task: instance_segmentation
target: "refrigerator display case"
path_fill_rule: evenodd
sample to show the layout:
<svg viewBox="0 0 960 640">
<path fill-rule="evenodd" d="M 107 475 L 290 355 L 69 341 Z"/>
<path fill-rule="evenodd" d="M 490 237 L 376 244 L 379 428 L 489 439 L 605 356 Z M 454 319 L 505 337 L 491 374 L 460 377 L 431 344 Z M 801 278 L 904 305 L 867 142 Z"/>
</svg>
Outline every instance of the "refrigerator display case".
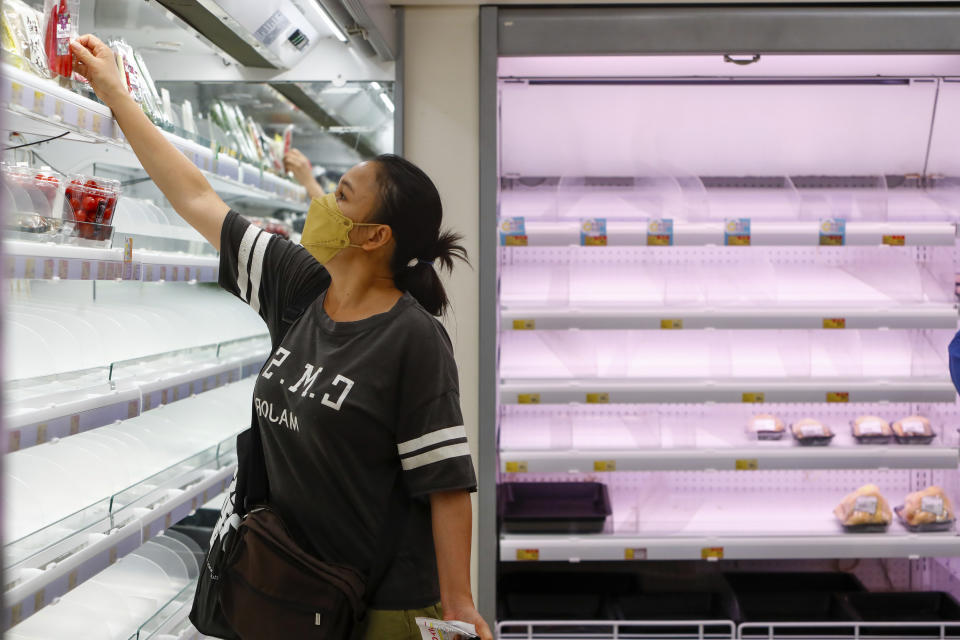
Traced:
<svg viewBox="0 0 960 640">
<path fill-rule="evenodd" d="M 235 436 L 249 426 L 254 379 L 270 351 L 269 335 L 256 312 L 217 287 L 219 259 L 213 248 L 178 216 L 146 174 L 108 109 L 78 79 L 52 79 L 11 49 L 29 54 L 29 41 L 4 41 L 0 91 L 5 148 L 0 203 L 3 209 L 2 260 L 5 278 L 3 365 L 3 499 L 4 635 L 15 638 L 200 638 L 187 619 L 211 527 L 236 468 Z M 393 77 L 375 75 L 383 84 L 372 90 L 352 44 L 344 44 L 319 22 L 302 67 L 249 69 L 223 50 L 223 39 L 244 28 L 234 21 L 214 34 L 154 3 L 100 1 L 79 3 L 80 31 L 122 37 L 128 81 L 136 73 L 140 98 L 153 93 L 158 100 L 142 106 L 165 137 L 199 169 L 225 202 L 271 232 L 300 239 L 290 220 L 302 219 L 309 205 L 305 189 L 278 167 L 275 136 L 293 128 L 293 140 L 317 164 L 344 160 L 323 150 L 355 149 L 320 119 L 322 104 L 308 114 L 269 82 L 279 77 L 325 86 L 335 80 L 308 59 L 312 55 L 352 63 L 343 69 L 358 73 L 351 85 L 368 94 L 363 105 L 382 104 L 380 111 L 344 109 L 339 125 L 365 113 L 377 135 L 364 143 L 368 148 L 386 143 L 393 124 L 384 99 Z M 213 60 L 225 73 L 219 84 L 205 93 L 194 72 Z M 19 29 L 21 17 L 35 17 L 29 3 L 12 2 L 4 11 L 4 28 Z M 212 122 L 213 101 L 233 118 Z M 217 10 L 217 2 L 203 2 L 192 9 Z M 309 19 L 321 21 L 319 8 L 312 7 Z M 389 63 L 368 63 L 386 74 Z M 191 3 L 178 4 L 188 15 Z"/>
<path fill-rule="evenodd" d="M 525 638 L 960 637 L 960 540 L 946 504 L 960 499 L 957 396 L 948 372 L 947 345 L 957 330 L 958 112 L 951 106 L 960 96 L 960 47 L 934 23 L 960 19 L 954 12 L 906 10 L 889 12 L 843 8 L 676 8 L 577 10 L 483 9 L 481 16 L 481 250 L 487 268 L 481 275 L 481 558 L 498 558 L 480 571 L 481 607 L 503 638 Z M 931 485 L 930 515 L 945 524 L 922 533 L 891 511 Z M 757 571 L 772 578 L 760 604 L 739 586 Z M 854 526 L 837 506 L 861 486 L 849 509 L 873 526 Z M 834 584 L 845 577 L 860 585 L 856 598 Z M 590 531 L 591 518 L 606 516 L 601 529 Z"/>
</svg>

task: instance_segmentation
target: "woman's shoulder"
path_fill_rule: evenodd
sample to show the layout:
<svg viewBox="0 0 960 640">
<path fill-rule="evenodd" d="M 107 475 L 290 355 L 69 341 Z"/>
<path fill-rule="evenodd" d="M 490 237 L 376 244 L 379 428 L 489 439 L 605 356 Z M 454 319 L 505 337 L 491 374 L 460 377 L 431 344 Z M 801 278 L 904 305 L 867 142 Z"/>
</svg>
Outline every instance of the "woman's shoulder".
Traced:
<svg viewBox="0 0 960 640">
<path fill-rule="evenodd" d="M 408 293 L 404 293 L 404 298 L 406 305 L 399 317 L 401 329 L 407 342 L 415 347 L 423 347 L 425 342 L 429 343 L 433 342 L 441 344 L 448 349 L 452 348 L 452 344 L 446 329 L 440 319 L 432 315 L 423 307 Z"/>
</svg>

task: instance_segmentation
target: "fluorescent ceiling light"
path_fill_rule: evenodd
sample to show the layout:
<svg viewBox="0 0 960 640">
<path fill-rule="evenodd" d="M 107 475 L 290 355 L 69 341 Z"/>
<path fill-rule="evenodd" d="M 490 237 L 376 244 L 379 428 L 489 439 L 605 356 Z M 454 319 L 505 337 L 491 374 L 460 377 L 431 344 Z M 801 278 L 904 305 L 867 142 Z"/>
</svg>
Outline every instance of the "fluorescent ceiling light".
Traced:
<svg viewBox="0 0 960 640">
<path fill-rule="evenodd" d="M 382 91 L 382 86 L 377 82 L 375 81 L 370 83 L 370 87 L 376 91 Z"/>
<path fill-rule="evenodd" d="M 392 114 L 395 110 L 395 106 L 393 102 L 390 98 L 386 93 L 380 93 L 380 98 L 390 112 Z"/>
<path fill-rule="evenodd" d="M 323 5 L 317 0 L 317 4 L 322 19 L 333 35 L 340 41 L 345 43 L 349 40 L 347 37 L 329 14 Z"/>
</svg>

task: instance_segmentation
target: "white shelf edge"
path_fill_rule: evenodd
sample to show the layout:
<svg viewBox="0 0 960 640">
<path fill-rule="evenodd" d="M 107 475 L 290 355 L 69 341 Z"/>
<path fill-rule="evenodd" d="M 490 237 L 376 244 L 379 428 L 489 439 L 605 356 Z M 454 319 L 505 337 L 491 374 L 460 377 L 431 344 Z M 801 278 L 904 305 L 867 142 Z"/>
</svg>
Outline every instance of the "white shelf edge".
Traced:
<svg viewBox="0 0 960 640">
<path fill-rule="evenodd" d="M 795 446 L 770 448 L 760 447 L 740 447 L 725 449 L 699 448 L 654 448 L 639 450 L 553 451 L 512 449 L 500 450 L 500 472 L 515 473 L 522 477 L 524 468 L 526 473 L 591 473 L 601 471 L 707 471 L 821 469 L 947 469 L 956 470 L 960 464 L 960 453 L 956 447 L 936 446 L 911 446 L 890 444 L 882 445 L 808 447 Z"/>
<path fill-rule="evenodd" d="M 600 305 L 593 307 L 502 305 L 501 314 L 501 331 L 526 330 L 560 330 L 573 329 L 596 330 L 665 329 L 835 329 L 957 329 L 958 307 L 951 303 L 902 305 L 887 307 L 845 307 L 841 304 L 831 304 L 820 307 L 812 306 L 749 307 L 745 306 L 709 306 L 607 307 Z"/>
<path fill-rule="evenodd" d="M 500 541 L 501 561 L 510 562 L 537 561 L 625 561 L 628 549 L 648 560 L 719 560 L 794 559 L 960 557 L 960 542 L 955 532 L 916 534 L 857 534 L 774 536 L 676 536 L 658 537 L 600 534 L 570 536 L 564 535 L 503 534 Z M 530 560 L 517 559 L 519 555 Z"/>
</svg>

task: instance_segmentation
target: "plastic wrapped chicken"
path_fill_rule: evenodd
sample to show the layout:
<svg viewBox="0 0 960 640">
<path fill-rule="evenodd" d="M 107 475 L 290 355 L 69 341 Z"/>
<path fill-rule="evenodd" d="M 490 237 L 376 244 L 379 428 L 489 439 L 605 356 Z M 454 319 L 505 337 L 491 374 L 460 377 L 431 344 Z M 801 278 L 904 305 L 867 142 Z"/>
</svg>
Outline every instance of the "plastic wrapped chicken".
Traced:
<svg viewBox="0 0 960 640">
<path fill-rule="evenodd" d="M 834 513 L 844 528 L 850 531 L 881 531 L 885 529 L 892 519 L 892 512 L 888 502 L 881 494 L 877 485 L 869 484 L 863 486 L 846 496 L 840 504 L 834 509 Z"/>
<path fill-rule="evenodd" d="M 954 509 L 950 500 L 940 486 L 930 486 L 925 489 L 908 495 L 903 506 L 897 508 L 897 513 L 904 525 L 913 530 L 924 531 L 949 529 L 955 519 Z"/>
</svg>

